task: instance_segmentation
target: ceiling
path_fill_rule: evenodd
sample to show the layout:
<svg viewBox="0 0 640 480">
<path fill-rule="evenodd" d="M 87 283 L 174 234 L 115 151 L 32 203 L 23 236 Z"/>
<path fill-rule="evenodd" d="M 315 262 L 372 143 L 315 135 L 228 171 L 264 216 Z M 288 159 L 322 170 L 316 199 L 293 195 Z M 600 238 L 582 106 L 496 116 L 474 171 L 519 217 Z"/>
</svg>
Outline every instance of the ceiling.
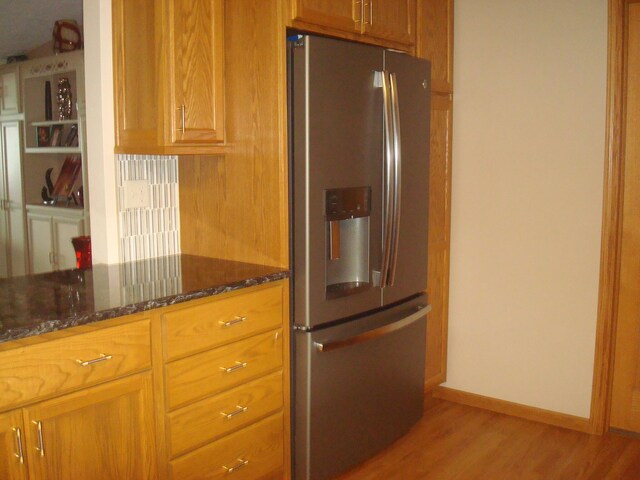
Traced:
<svg viewBox="0 0 640 480">
<path fill-rule="evenodd" d="M 0 0 L 0 59 L 4 59 L 8 56 L 22 54 L 51 40 L 53 27 L 56 20 L 63 19 L 72 19 L 82 25 L 82 0 Z"/>
</svg>

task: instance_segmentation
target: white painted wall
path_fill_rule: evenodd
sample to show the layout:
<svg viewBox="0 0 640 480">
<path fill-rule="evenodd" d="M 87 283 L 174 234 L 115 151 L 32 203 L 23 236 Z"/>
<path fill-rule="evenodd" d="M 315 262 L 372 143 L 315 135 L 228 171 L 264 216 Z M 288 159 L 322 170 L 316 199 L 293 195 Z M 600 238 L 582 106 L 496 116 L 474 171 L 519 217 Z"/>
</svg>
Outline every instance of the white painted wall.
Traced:
<svg viewBox="0 0 640 480">
<path fill-rule="evenodd" d="M 596 328 L 604 153 L 607 22 L 607 0 L 455 0 L 453 168 L 448 387 L 563 413 L 589 417 Z"/>
<path fill-rule="evenodd" d="M 119 262 L 119 246 L 116 192 L 116 169 L 114 157 L 114 126 L 111 5 L 110 1 L 83 0 L 85 59 L 85 72 L 87 115 L 87 138 L 90 212 L 93 264 Z"/>
</svg>

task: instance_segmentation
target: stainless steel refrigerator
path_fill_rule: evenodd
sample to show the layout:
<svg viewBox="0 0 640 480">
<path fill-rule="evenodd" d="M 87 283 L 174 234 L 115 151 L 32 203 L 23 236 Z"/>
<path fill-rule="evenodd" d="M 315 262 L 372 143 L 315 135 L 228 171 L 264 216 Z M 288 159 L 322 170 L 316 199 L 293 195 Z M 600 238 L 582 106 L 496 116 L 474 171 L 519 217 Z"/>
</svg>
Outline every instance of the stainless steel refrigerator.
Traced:
<svg viewBox="0 0 640 480">
<path fill-rule="evenodd" d="M 321 480 L 331 478 L 371 456 L 407 432 L 422 417 L 426 332 L 426 315 L 430 308 L 426 299 L 427 266 L 430 93 L 430 63 L 405 54 L 368 45 L 309 35 L 289 37 L 289 121 L 291 172 L 293 289 L 294 472 L 296 480 Z"/>
</svg>

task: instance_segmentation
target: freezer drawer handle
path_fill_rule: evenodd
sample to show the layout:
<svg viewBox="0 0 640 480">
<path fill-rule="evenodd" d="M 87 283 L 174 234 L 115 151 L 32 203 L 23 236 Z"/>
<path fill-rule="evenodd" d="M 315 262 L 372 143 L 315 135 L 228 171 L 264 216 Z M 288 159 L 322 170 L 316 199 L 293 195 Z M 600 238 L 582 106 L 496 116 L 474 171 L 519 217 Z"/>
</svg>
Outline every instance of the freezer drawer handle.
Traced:
<svg viewBox="0 0 640 480">
<path fill-rule="evenodd" d="M 225 321 L 220 321 L 219 323 L 224 327 L 229 327 L 243 322 L 247 320 L 247 316 L 236 316 L 233 320 Z"/>
<path fill-rule="evenodd" d="M 431 311 L 431 305 L 427 305 L 410 315 L 398 321 L 345 339 L 327 342 L 327 343 L 314 342 L 314 346 L 318 351 L 323 352 L 331 351 L 369 341 L 401 329 L 417 321 L 427 313 Z"/>
<path fill-rule="evenodd" d="M 227 472 L 229 474 L 233 473 L 241 468 L 245 466 L 250 462 L 241 458 L 238 458 L 236 464 L 230 467 L 226 466 L 222 466 Z"/>
</svg>

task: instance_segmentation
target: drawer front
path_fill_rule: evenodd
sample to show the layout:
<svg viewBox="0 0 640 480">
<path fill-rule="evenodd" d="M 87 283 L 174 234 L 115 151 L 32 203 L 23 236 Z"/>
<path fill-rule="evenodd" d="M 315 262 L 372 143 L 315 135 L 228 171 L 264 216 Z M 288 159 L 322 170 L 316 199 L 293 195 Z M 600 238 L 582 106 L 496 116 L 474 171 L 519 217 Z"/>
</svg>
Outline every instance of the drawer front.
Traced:
<svg viewBox="0 0 640 480">
<path fill-rule="evenodd" d="M 169 409 L 173 409 L 179 406 L 211 395 L 241 384 L 248 380 L 265 374 L 281 367 L 283 362 L 282 345 L 282 330 L 278 329 L 251 337 L 241 341 L 170 363 L 165 367 Z"/>
<path fill-rule="evenodd" d="M 283 445 L 284 441 L 283 420 L 283 414 L 279 413 L 179 458 L 170 463 L 171 476 L 173 480 L 214 480 L 232 478 L 236 480 L 253 480 L 266 477 L 283 469 Z"/>
<path fill-rule="evenodd" d="M 201 401 L 171 413 L 168 420 L 171 456 L 174 457 L 252 423 L 258 419 L 266 416 L 282 408 L 283 403 L 282 372 L 279 371 L 218 395 Z"/>
<path fill-rule="evenodd" d="M 12 350 L 0 352 L 0 409 L 20 405 L 55 394 L 64 393 L 109 380 L 150 367 L 150 337 L 149 320 L 143 320 L 134 323 L 101 329 Z"/>
<path fill-rule="evenodd" d="M 282 285 L 278 284 L 271 287 L 247 292 L 214 300 L 208 303 L 163 314 L 166 350 L 165 358 L 170 360 L 240 339 L 262 331 L 275 328 L 281 325 L 283 316 Z"/>
</svg>

